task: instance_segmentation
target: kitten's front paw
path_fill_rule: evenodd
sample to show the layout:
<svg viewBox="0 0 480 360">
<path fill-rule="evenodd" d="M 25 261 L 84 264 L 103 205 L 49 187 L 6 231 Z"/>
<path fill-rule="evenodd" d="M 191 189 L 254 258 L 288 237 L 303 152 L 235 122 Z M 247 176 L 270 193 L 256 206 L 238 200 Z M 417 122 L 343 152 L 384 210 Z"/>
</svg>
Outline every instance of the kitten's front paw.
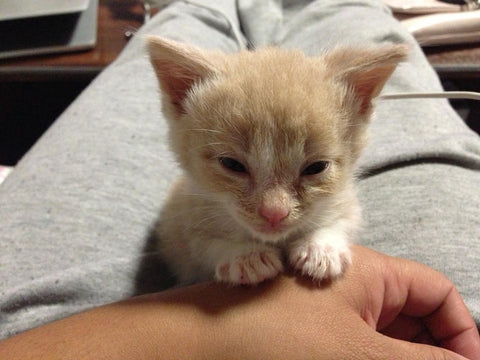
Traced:
<svg viewBox="0 0 480 360">
<path fill-rule="evenodd" d="M 215 274 L 216 281 L 219 281 L 234 284 L 242 284 L 251 285 L 259 283 L 265 280 L 273 278 L 284 269 L 283 268 L 279 250 L 274 248 L 267 248 L 260 250 L 254 250 L 247 253 L 235 256 L 222 262 L 216 267 Z"/>
<path fill-rule="evenodd" d="M 334 279 L 342 275 L 347 266 L 351 264 L 351 252 L 347 243 L 341 238 L 339 242 L 334 239 L 318 239 L 314 237 L 310 240 L 298 241 L 292 245 L 289 251 L 289 261 L 292 266 L 304 275 L 308 275 L 316 280 Z"/>
</svg>

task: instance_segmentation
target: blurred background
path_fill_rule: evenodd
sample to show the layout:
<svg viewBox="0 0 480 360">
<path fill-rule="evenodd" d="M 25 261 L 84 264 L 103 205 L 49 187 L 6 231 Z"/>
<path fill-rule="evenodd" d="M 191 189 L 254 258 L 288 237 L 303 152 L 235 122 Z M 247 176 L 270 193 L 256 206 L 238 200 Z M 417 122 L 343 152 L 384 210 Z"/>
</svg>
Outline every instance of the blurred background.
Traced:
<svg viewBox="0 0 480 360">
<path fill-rule="evenodd" d="M 4 173 L 14 166 L 42 134 L 92 80 L 115 59 L 139 27 L 171 1 L 151 0 L 0 0 L 0 181 Z M 480 12 L 477 1 L 446 1 L 424 0 L 406 1 L 390 0 L 386 2 L 419 40 L 429 60 L 435 68 L 447 90 L 480 91 Z M 451 103 L 472 129 L 480 133 L 480 102 L 471 100 L 456 100 Z M 438 29 L 426 26 L 433 21 L 449 36 L 440 36 L 443 40 L 439 42 Z M 455 29 L 461 28 L 463 33 L 452 30 L 452 20 Z M 445 18 L 438 19 L 439 14 Z"/>
</svg>

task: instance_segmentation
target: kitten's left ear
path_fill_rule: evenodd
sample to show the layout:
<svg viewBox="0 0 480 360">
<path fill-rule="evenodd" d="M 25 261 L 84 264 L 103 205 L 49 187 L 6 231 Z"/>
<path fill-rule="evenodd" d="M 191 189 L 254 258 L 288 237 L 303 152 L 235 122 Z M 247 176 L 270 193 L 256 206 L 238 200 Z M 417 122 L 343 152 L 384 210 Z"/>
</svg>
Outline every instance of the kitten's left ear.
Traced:
<svg viewBox="0 0 480 360">
<path fill-rule="evenodd" d="M 193 85 L 218 72 L 218 70 L 211 58 L 212 54 L 196 47 L 156 36 L 149 36 L 147 39 L 151 62 L 153 66 L 162 89 L 168 101 L 164 103 L 170 107 L 177 115 L 184 112 L 184 101 Z"/>
<path fill-rule="evenodd" d="M 346 83 L 349 88 L 352 89 L 355 97 L 360 103 L 359 111 L 361 115 L 365 115 L 370 111 L 372 106 L 371 102 L 381 91 L 386 82 L 395 69 L 397 65 L 407 57 L 408 49 L 407 45 L 391 45 L 374 48 L 365 49 L 345 47 L 336 49 L 325 56 L 325 61 L 330 72 L 337 79 Z"/>
</svg>

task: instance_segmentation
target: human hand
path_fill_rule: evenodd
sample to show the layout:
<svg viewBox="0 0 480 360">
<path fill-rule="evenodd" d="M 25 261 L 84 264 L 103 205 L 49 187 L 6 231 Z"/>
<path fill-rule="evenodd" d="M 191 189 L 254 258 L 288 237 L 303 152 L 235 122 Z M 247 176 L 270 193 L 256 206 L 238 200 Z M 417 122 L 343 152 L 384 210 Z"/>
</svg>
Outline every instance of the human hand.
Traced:
<svg viewBox="0 0 480 360">
<path fill-rule="evenodd" d="M 480 359 L 480 340 L 476 326 L 454 285 L 441 274 L 421 264 L 387 256 L 356 245 L 353 249 L 353 264 L 341 279 L 319 288 L 308 279 L 291 276 L 280 276 L 277 280 L 251 288 L 230 288 L 216 293 L 217 284 L 199 286 L 200 292 L 192 301 L 212 317 L 217 340 L 209 350 L 221 348 L 213 358 L 222 358 L 221 354 L 242 358 L 281 359 L 442 359 Z"/>
<path fill-rule="evenodd" d="M 0 359 L 55 359 L 78 358 L 113 359 L 232 359 L 343 359 L 480 359 L 480 339 L 474 322 L 454 286 L 444 276 L 425 266 L 414 262 L 390 257 L 359 246 L 353 246 L 353 264 L 340 279 L 319 287 L 309 279 L 286 274 L 254 287 L 230 287 L 217 283 L 205 283 L 155 294 L 150 294 L 99 307 L 26 332 L 0 343 Z"/>
</svg>

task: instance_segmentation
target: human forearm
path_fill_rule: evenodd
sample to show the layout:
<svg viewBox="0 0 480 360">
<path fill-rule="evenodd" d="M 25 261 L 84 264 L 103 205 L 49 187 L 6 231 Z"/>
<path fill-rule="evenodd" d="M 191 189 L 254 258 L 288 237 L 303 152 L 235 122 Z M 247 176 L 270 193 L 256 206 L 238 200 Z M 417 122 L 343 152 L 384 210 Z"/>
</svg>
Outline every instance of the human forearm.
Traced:
<svg viewBox="0 0 480 360">
<path fill-rule="evenodd" d="M 169 301 L 165 296 L 169 293 L 143 296 L 104 306 L 31 330 L 0 343 L 0 359 L 93 359 L 143 359 L 195 358 L 203 351 L 197 344 L 205 347 L 208 343 L 207 329 L 205 316 L 191 307 L 187 309 Z"/>
<path fill-rule="evenodd" d="M 219 284 L 206 283 L 156 294 L 147 295 L 104 306 L 31 330 L 0 343 L 0 359 L 100 359 L 104 360 L 117 359 L 191 359 L 266 358 L 277 359 L 286 356 L 287 352 L 294 351 L 288 358 L 302 358 L 302 353 L 314 354 L 308 345 L 316 344 L 316 351 L 327 353 L 325 347 L 335 351 L 335 344 L 325 344 L 331 337 L 319 335 L 326 330 L 322 327 L 320 312 L 312 314 L 304 307 L 316 307 L 326 315 L 330 310 L 324 307 L 331 297 L 326 296 L 320 303 L 321 290 L 313 297 L 311 289 L 302 285 L 290 276 L 282 276 L 276 281 L 266 283 L 256 287 L 239 287 L 229 288 Z M 292 329 L 301 338 L 290 344 Z M 306 321 L 314 315 L 315 319 L 315 329 Z M 298 298 L 303 299 L 308 303 L 298 304 Z M 298 340 L 306 344 L 299 348 Z M 336 323 L 343 328 L 343 323 Z"/>
</svg>

